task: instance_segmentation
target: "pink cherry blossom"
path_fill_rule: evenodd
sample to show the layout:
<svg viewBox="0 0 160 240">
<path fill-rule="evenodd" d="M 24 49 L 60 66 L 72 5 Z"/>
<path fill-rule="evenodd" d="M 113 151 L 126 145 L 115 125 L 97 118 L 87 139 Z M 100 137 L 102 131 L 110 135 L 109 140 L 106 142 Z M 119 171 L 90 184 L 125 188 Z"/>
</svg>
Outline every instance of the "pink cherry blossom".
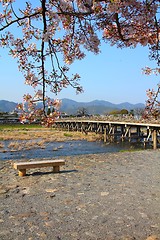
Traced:
<svg viewBox="0 0 160 240">
<path fill-rule="evenodd" d="M 104 1 L 98 0 L 76 0 L 72 1 L 66 0 L 55 0 L 51 1 L 47 0 L 36 1 L 37 5 L 31 2 L 26 1 L 21 9 L 17 8 L 16 0 L 0 0 L 0 47 L 5 47 L 9 49 L 9 54 L 13 57 L 17 59 L 19 70 L 24 74 L 25 83 L 31 86 L 35 89 L 35 96 L 24 95 L 24 102 L 20 107 L 22 113 L 22 117 L 34 122 L 36 117 L 49 125 L 54 122 L 55 116 L 47 118 L 46 111 L 48 105 L 50 101 L 46 94 L 49 89 L 54 94 L 59 92 L 64 88 L 71 86 L 75 89 L 77 93 L 84 91 L 79 83 L 80 76 L 76 73 L 71 76 L 69 66 L 76 60 L 80 60 L 84 58 L 87 50 L 97 54 L 100 52 L 100 45 L 102 40 L 112 46 L 114 45 L 120 48 L 129 47 L 133 48 L 139 44 L 143 46 L 148 46 L 150 54 L 150 58 L 158 62 L 154 69 L 146 68 L 142 71 L 146 74 L 154 73 L 158 75 L 160 72 L 160 56 L 159 52 L 160 48 L 160 37 L 159 0 L 150 1 L 132 0 L 108 0 Z M 151 90 L 147 93 L 151 103 L 151 98 L 155 103 L 158 99 L 159 89 L 156 93 Z M 58 107 L 58 100 L 52 101 Z M 38 108 L 38 101 L 40 101 L 42 106 Z M 152 109 L 156 106 L 152 103 Z M 17 31 L 13 32 L 16 27 Z M 64 64 L 62 63 L 62 57 Z"/>
</svg>

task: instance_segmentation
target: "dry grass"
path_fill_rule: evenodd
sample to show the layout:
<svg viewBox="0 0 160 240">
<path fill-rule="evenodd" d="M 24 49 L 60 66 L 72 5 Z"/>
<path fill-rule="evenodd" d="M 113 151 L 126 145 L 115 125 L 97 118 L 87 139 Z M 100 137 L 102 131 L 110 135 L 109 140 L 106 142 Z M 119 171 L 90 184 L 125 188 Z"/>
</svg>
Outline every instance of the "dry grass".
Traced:
<svg viewBox="0 0 160 240">
<path fill-rule="evenodd" d="M 84 139 L 90 141 L 94 141 L 100 138 L 101 137 L 97 134 L 93 133 L 88 133 L 87 135 L 80 132 L 67 132 L 50 129 L 43 129 L 37 130 L 30 129 L 32 130 L 15 130 L 9 131 L 5 130 L 1 131 L 1 141 L 8 140 L 15 140 L 13 141 L 19 140 L 23 141 L 24 140 L 35 140 L 39 139 L 45 141 L 43 142 L 58 141 L 75 140 L 79 140 Z"/>
<path fill-rule="evenodd" d="M 21 150 L 22 146 L 22 142 L 21 145 L 18 141 L 14 141 L 8 144 L 8 148 L 12 149 L 12 150 L 16 149 Z"/>
<path fill-rule="evenodd" d="M 44 150 L 45 146 L 45 141 L 43 140 L 38 141 L 34 140 L 34 141 L 32 140 L 30 141 L 13 141 L 8 144 L 8 149 L 10 149 L 10 151 L 14 151 L 27 150 L 35 148 L 43 148 Z"/>
<path fill-rule="evenodd" d="M 45 148 L 47 143 L 49 142 L 53 142 L 57 141 L 61 142 L 69 140 L 86 140 L 91 141 L 100 140 L 101 138 L 102 137 L 98 134 L 92 133 L 85 134 L 80 132 L 76 132 L 60 131 L 53 129 L 44 128 L 42 129 L 28 129 L 24 130 L 20 129 L 5 130 L 5 128 L 1 133 L 0 152 L 13 151 L 27 150 L 35 148 L 40 148 L 44 149 Z M 12 141 L 7 145 L 9 146 L 4 147 L 4 145 L 3 141 L 7 141 L 6 140 Z M 54 148 L 53 151 L 57 151 Z"/>
</svg>

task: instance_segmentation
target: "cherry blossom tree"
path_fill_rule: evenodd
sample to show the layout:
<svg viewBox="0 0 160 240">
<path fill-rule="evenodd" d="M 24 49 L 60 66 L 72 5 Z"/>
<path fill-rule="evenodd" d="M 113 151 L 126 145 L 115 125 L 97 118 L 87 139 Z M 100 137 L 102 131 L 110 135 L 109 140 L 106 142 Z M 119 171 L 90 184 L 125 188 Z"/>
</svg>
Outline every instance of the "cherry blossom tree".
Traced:
<svg viewBox="0 0 160 240">
<path fill-rule="evenodd" d="M 84 91 L 79 83 L 80 77 L 78 73 L 71 75 L 69 71 L 69 65 L 76 60 L 80 60 L 84 58 L 87 51 L 90 51 L 96 54 L 100 53 L 100 47 L 101 41 L 108 43 L 112 46 L 115 45 L 120 48 L 127 47 L 135 48 L 139 44 L 143 46 L 148 46 L 150 54 L 150 58 L 156 61 L 157 65 L 155 69 L 156 73 L 160 74 L 160 56 L 159 52 L 160 48 L 160 30 L 159 9 L 160 5 L 159 0 L 107 0 L 103 1 L 99 0 L 36 0 L 32 3 L 28 1 L 8 0 L 0 0 L 0 46 L 9 49 L 9 53 L 12 57 L 17 59 L 19 69 L 23 74 L 25 79 L 25 83 L 32 86 L 35 90 L 34 97 L 28 94 L 24 95 L 24 103 L 18 106 L 22 112 L 22 121 L 26 118 L 33 122 L 37 118 L 45 122 L 49 125 L 53 123 L 56 111 L 51 116 L 47 116 L 47 107 L 58 109 L 60 102 L 57 100 L 51 100 L 47 95 L 48 90 L 55 94 L 59 92 L 64 88 L 71 86 L 76 89 L 77 93 Z M 160 104 L 158 100 L 159 86 L 157 92 L 150 91 L 149 98 L 152 104 L 148 103 L 148 109 L 152 107 L 151 113 L 155 105 L 159 108 Z M 40 100 L 43 104 L 42 110 L 36 106 Z M 147 67 L 144 71 L 150 74 L 153 70 Z"/>
<path fill-rule="evenodd" d="M 146 107 L 142 116 L 144 117 L 142 118 L 152 119 L 152 118 L 156 120 L 160 118 L 160 87 L 160 83 L 157 84 L 157 88 L 156 90 L 152 89 L 148 89 L 147 92 L 147 96 L 148 98 L 146 102 Z M 143 69 L 144 73 L 147 75 L 155 74 L 158 75 L 160 74 L 160 68 L 150 69 L 152 68 L 146 67 L 147 68 Z M 160 65 L 158 62 L 158 66 Z M 159 49 L 160 51 L 160 46 Z"/>
<path fill-rule="evenodd" d="M 155 118 L 153 119 L 158 120 L 160 116 L 160 101 L 158 97 L 160 93 L 160 84 L 158 84 L 158 88 L 156 92 L 154 89 L 151 89 L 147 90 L 148 101 L 147 99 L 146 103 L 146 107 L 143 115 L 144 118 Z"/>
</svg>

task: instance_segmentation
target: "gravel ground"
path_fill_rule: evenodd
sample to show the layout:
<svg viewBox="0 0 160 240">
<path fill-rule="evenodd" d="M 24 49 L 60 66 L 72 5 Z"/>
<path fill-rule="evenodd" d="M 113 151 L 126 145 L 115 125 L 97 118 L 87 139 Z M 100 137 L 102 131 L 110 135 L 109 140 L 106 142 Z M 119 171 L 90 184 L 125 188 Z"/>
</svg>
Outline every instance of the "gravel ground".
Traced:
<svg viewBox="0 0 160 240">
<path fill-rule="evenodd" d="M 146 150 L 144 151 L 101 154 L 82 155 L 69 157 L 65 157 L 66 165 L 61 168 L 61 172 L 56 174 L 52 173 L 50 168 L 28 170 L 26 177 L 19 177 L 17 170 L 13 169 L 13 161 L 0 161 L 0 179 L 1 183 L 0 192 L 0 240 L 18 240 L 22 239 L 33 240 L 45 239 L 50 240 L 144 240 L 156 240 L 160 239 L 160 150 Z"/>
</svg>

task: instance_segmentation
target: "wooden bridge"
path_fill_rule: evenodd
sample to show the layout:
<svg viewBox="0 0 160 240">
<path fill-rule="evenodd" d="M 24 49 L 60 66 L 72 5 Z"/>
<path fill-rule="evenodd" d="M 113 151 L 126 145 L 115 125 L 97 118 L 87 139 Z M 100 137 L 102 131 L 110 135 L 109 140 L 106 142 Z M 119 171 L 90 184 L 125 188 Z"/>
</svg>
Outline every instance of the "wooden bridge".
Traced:
<svg viewBox="0 0 160 240">
<path fill-rule="evenodd" d="M 116 140 L 127 141 L 131 141 L 135 140 L 141 142 L 146 146 L 146 144 L 151 144 L 153 145 L 153 149 L 157 149 L 160 143 L 160 124 L 146 123 L 129 122 L 109 121 L 95 120 L 65 119 L 58 119 L 55 123 L 55 127 L 62 129 L 64 129 L 70 131 L 79 131 L 83 132 L 87 134 L 89 132 L 94 132 L 102 134 L 105 142 L 109 141 L 112 142 Z"/>
</svg>

